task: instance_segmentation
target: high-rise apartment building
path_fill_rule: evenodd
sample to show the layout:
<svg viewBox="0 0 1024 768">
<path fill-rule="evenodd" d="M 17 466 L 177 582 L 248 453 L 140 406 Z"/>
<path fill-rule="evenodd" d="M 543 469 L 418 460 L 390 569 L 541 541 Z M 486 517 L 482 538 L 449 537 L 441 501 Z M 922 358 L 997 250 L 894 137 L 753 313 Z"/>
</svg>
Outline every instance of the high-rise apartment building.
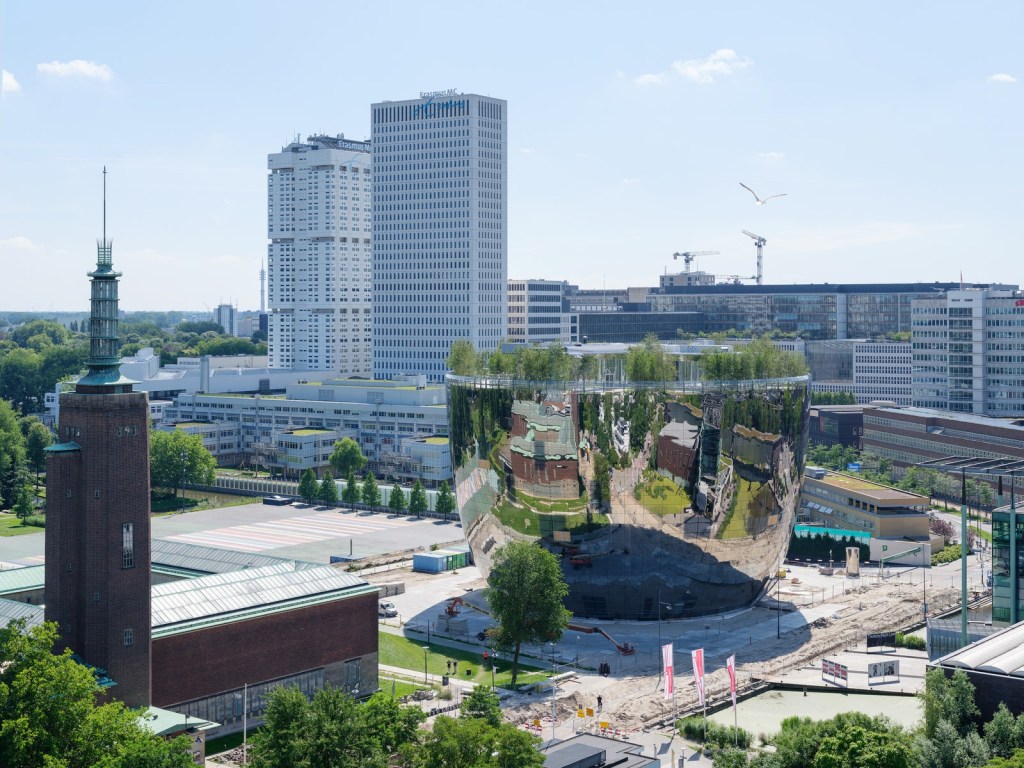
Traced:
<svg viewBox="0 0 1024 768">
<path fill-rule="evenodd" d="M 309 136 L 306 142 L 295 141 L 268 157 L 268 302 L 269 306 L 268 349 L 270 367 L 325 371 L 353 375 L 371 374 L 372 259 L 371 240 L 372 181 L 370 143 L 329 136 Z"/>
<path fill-rule="evenodd" d="M 1024 292 L 988 289 L 984 290 L 954 290 L 934 298 L 914 300 L 912 312 L 912 401 L 914 406 L 996 417 L 1024 417 Z"/>
<path fill-rule="evenodd" d="M 421 93 L 418 99 L 372 104 L 373 206 L 373 374 L 386 380 L 401 374 L 424 374 L 433 382 L 444 380 L 446 358 L 454 341 L 467 340 L 479 350 L 494 350 L 507 330 L 507 104 L 503 100 L 452 91 Z"/>
</svg>

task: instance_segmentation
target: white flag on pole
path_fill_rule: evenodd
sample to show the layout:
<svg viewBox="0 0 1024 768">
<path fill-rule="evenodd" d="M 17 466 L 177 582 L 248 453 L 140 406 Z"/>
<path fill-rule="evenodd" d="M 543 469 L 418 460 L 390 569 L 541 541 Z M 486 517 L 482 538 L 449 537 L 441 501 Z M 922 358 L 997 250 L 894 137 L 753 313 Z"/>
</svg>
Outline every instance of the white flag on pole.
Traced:
<svg viewBox="0 0 1024 768">
<path fill-rule="evenodd" d="M 662 646 L 663 666 L 663 671 L 665 680 L 664 693 L 665 700 L 672 699 L 674 692 L 674 661 L 673 644 L 670 643 Z"/>
<path fill-rule="evenodd" d="M 734 654 L 727 658 L 727 666 L 730 682 L 730 689 L 733 708 L 736 709 L 736 681 L 735 660 L 735 656 Z"/>
<path fill-rule="evenodd" d="M 691 652 L 694 679 L 694 683 L 697 691 L 699 704 L 703 707 L 705 703 L 704 674 L 704 653 L 703 649 L 696 649 Z"/>
</svg>

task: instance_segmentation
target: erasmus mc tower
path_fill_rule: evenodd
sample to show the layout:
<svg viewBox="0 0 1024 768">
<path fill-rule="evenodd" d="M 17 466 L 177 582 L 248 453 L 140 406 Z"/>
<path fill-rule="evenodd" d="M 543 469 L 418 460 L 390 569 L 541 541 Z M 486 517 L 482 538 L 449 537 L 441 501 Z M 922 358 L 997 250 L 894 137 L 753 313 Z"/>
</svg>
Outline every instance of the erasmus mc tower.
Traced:
<svg viewBox="0 0 1024 768">
<path fill-rule="evenodd" d="M 502 100 L 452 91 L 422 92 L 419 99 L 372 104 L 373 228 L 373 373 L 376 378 L 390 379 L 402 374 L 425 374 L 431 382 L 443 381 L 446 359 L 454 341 L 468 341 L 478 350 L 494 350 L 507 332 L 507 104 Z"/>
<path fill-rule="evenodd" d="M 449 376 L 447 380 L 451 445 L 460 518 L 478 566 L 487 575 L 495 552 L 511 540 L 534 541 L 559 557 L 569 589 L 565 606 L 579 616 L 608 619 L 647 619 L 666 618 L 713 613 L 749 604 L 761 594 L 782 562 L 793 528 L 804 461 L 808 420 L 808 377 L 756 381 L 651 383 L 543 382 Z"/>
</svg>

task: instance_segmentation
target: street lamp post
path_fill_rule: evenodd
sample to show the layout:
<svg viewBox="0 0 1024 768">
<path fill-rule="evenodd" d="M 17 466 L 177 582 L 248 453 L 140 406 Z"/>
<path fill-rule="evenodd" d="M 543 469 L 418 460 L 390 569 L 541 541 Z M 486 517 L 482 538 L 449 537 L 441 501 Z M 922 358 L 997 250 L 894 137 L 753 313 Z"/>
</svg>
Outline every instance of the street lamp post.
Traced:
<svg viewBox="0 0 1024 768">
<path fill-rule="evenodd" d="M 428 680 L 428 670 L 427 666 L 428 658 L 429 646 L 423 646 L 424 656 L 424 683 L 427 684 Z"/>
<path fill-rule="evenodd" d="M 182 493 L 181 512 L 184 512 L 185 508 L 185 487 L 186 465 L 186 450 L 182 447 L 181 454 L 181 460 L 182 464 L 181 475 L 181 487 Z"/>
<path fill-rule="evenodd" d="M 777 619 L 777 639 L 781 639 L 781 568 L 777 570 L 777 599 L 776 603 Z"/>
</svg>

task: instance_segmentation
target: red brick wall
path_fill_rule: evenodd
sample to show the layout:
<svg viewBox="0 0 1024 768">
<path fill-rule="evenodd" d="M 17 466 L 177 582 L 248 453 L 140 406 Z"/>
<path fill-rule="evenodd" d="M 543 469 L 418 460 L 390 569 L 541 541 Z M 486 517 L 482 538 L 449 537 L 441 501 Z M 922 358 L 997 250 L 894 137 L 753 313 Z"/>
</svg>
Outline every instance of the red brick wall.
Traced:
<svg viewBox="0 0 1024 768">
<path fill-rule="evenodd" d="M 270 680 L 378 652 L 377 593 L 345 599 L 153 640 L 153 705 L 164 707 L 240 688 L 245 684 Z"/>
<path fill-rule="evenodd" d="M 658 442 L 657 463 L 659 469 L 664 469 L 675 476 L 688 481 L 691 476 L 693 467 L 696 457 L 696 451 L 677 442 L 669 435 L 661 435 Z"/>
<path fill-rule="evenodd" d="M 150 647 L 151 603 L 148 410 L 147 393 L 120 393 L 98 394 L 66 393 L 61 396 L 59 442 L 76 442 L 81 450 L 48 454 L 46 562 L 46 619 L 59 623 L 62 642 L 89 663 L 105 669 L 116 683 L 111 695 L 131 706 L 150 705 Z M 134 567 L 122 568 L 122 526 L 125 522 L 133 525 Z M 125 629 L 132 629 L 133 645 L 124 646 Z"/>
</svg>

